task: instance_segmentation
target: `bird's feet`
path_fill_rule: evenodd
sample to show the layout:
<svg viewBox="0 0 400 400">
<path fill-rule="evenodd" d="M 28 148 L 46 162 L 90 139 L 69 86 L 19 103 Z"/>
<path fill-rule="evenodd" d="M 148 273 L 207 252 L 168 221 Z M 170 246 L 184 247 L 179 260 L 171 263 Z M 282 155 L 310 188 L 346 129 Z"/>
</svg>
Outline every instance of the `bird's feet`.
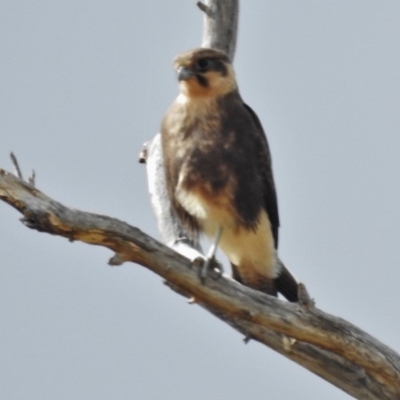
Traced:
<svg viewBox="0 0 400 400">
<path fill-rule="evenodd" d="M 218 279 L 222 276 L 223 272 L 223 268 L 221 263 L 217 261 L 214 256 L 210 257 L 199 256 L 192 261 L 192 265 L 199 268 L 199 278 L 204 285 L 206 277 L 210 277 L 214 279 Z"/>
<path fill-rule="evenodd" d="M 216 260 L 215 256 L 217 249 L 222 234 L 223 228 L 219 227 L 214 241 L 211 246 L 209 251 L 206 257 L 203 256 L 197 257 L 192 261 L 193 265 L 197 265 L 200 269 L 199 268 L 200 273 L 199 276 L 202 283 L 204 284 L 207 276 L 210 276 L 216 279 L 220 278 L 223 272 L 223 268 L 221 264 Z"/>
</svg>

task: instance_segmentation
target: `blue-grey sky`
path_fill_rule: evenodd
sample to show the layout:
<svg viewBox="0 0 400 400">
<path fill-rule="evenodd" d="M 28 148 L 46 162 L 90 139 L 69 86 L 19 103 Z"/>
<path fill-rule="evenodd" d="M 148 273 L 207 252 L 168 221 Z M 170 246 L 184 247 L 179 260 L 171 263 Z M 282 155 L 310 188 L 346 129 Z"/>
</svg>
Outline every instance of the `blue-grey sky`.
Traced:
<svg viewBox="0 0 400 400">
<path fill-rule="evenodd" d="M 394 0 L 280 1 L 250 0 L 241 3 L 239 39 L 235 64 L 242 97 L 259 114 L 270 141 L 281 216 L 280 256 L 307 287 L 321 309 L 351 321 L 399 352 L 400 348 L 398 287 L 400 280 L 400 158 L 400 3 Z M 0 202 L 0 384 L 3 398 L 13 400 L 125 400 L 282 399 L 350 399 L 347 395 L 283 357 L 254 342 L 244 346 L 241 335 L 164 286 L 160 278 L 136 264 L 107 267 L 111 251 L 28 230 L 18 220 L 20 214 Z M 171 62 L 174 56 L 201 43 L 202 16 L 192 0 L 147 1 L 41 0 L 4 0 L 0 1 L 0 167 L 10 169 L 9 152 L 15 151 L 25 172 L 35 167 L 38 188 L 68 206 L 118 217 L 159 238 L 148 197 L 145 170 L 136 160 L 142 144 L 156 133 L 165 110 L 178 92 Z"/>
</svg>

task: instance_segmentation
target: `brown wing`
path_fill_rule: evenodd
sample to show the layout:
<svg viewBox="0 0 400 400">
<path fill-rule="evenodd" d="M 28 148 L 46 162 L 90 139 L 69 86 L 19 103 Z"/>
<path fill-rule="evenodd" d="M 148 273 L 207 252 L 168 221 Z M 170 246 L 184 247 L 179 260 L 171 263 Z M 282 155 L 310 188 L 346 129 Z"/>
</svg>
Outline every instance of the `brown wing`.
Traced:
<svg viewBox="0 0 400 400">
<path fill-rule="evenodd" d="M 277 197 L 273 176 L 271 156 L 267 139 L 260 121 L 255 112 L 247 105 L 243 104 L 244 106 L 251 116 L 257 128 L 256 131 L 257 137 L 259 144 L 259 152 L 258 156 L 259 167 L 262 174 L 265 191 L 264 194 L 265 208 L 269 217 L 275 242 L 275 248 L 278 248 L 278 233 L 280 224 Z"/>
<path fill-rule="evenodd" d="M 278 244 L 279 216 L 276 191 L 273 176 L 271 158 L 268 143 L 261 124 L 257 116 L 251 108 L 244 104 L 239 94 L 235 92 L 224 97 L 220 102 L 220 107 L 223 123 L 222 131 L 227 139 L 224 145 L 230 152 L 234 158 L 231 166 L 234 175 L 237 179 L 237 189 L 235 197 L 236 208 L 245 224 L 251 226 L 256 223 L 261 209 L 265 209 L 269 218 L 276 248 Z M 228 138 L 235 137 L 234 143 L 230 144 Z"/>
<path fill-rule="evenodd" d="M 259 170 L 261 172 L 264 185 L 264 194 L 265 208 L 269 217 L 275 242 L 275 248 L 278 248 L 278 242 L 279 218 L 277 198 L 273 176 L 271 156 L 267 139 L 259 119 L 253 110 L 245 104 L 244 105 L 257 127 L 256 131 L 259 148 L 258 156 Z M 278 258 L 279 276 L 273 281 L 273 287 L 289 301 L 294 302 L 298 302 L 298 284 L 295 278 Z M 235 273 L 235 266 L 231 266 L 234 273 Z M 238 277 L 237 271 L 235 276 Z"/>
<path fill-rule="evenodd" d="M 249 186 L 257 187 L 257 177 L 261 179 L 262 206 L 268 214 L 275 243 L 275 249 L 278 245 L 279 215 L 276 191 L 273 177 L 271 157 L 267 140 L 260 121 L 255 113 L 250 107 L 243 103 L 239 97 L 240 101 L 234 101 L 225 107 L 228 108 L 233 107 L 228 114 L 231 116 L 230 121 L 227 125 L 232 127 L 235 130 L 236 136 L 240 143 L 236 148 L 242 148 L 249 161 L 246 170 L 253 171 L 253 177 L 244 175 L 244 179 L 240 179 L 239 185 L 243 185 L 241 193 L 247 194 L 246 199 L 242 198 L 242 204 L 252 203 L 255 208 L 257 203 L 256 191 L 250 189 L 248 184 L 246 188 L 246 179 L 253 183 Z M 287 299 L 292 302 L 298 301 L 298 285 L 296 280 L 287 268 L 278 259 L 278 278 L 266 282 L 271 285 L 267 293 L 275 295 L 277 290 L 280 293 Z M 232 264 L 233 278 L 242 283 L 242 277 L 237 266 Z M 255 174 L 252 166 L 255 166 Z"/>
</svg>

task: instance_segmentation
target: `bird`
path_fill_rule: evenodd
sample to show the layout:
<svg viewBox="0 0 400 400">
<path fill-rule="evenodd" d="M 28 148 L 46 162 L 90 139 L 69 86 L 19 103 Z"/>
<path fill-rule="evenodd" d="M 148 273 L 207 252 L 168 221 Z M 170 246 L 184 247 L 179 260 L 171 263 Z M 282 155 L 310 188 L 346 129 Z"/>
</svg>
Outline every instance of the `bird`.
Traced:
<svg viewBox="0 0 400 400">
<path fill-rule="evenodd" d="M 231 60 L 223 51 L 211 48 L 197 48 L 183 53 L 175 58 L 174 65 L 180 89 L 179 94 L 164 116 L 161 125 L 161 139 L 167 191 L 175 217 L 187 231 L 192 239 L 197 240 L 202 233 L 214 240 L 227 257 L 231 264 L 233 278 L 244 285 L 273 296 L 281 293 L 288 301 L 298 302 L 298 282 L 279 259 L 277 253 L 278 244 L 279 218 L 277 197 L 273 175 L 271 157 L 268 142 L 260 121 L 255 112 L 241 99 Z M 210 259 L 215 254 L 212 249 Z"/>
</svg>

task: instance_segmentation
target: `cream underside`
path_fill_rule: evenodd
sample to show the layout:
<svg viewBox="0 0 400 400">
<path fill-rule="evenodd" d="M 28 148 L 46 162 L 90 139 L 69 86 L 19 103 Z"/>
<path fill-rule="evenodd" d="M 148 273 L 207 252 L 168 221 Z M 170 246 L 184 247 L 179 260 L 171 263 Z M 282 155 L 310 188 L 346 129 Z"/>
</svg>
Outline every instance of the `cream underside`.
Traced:
<svg viewBox="0 0 400 400">
<path fill-rule="evenodd" d="M 181 189 L 176 192 L 178 200 L 188 213 L 197 219 L 206 235 L 214 239 L 220 226 L 222 229 L 222 234 L 219 245 L 230 261 L 238 267 L 241 277 L 246 281 L 252 281 L 260 275 L 270 278 L 275 278 L 277 274 L 276 268 L 274 242 L 268 216 L 264 210 L 260 213 L 259 224 L 255 230 L 238 227 L 228 207 L 221 204 L 217 205 L 208 203 L 204 198 L 193 193 Z"/>
</svg>

